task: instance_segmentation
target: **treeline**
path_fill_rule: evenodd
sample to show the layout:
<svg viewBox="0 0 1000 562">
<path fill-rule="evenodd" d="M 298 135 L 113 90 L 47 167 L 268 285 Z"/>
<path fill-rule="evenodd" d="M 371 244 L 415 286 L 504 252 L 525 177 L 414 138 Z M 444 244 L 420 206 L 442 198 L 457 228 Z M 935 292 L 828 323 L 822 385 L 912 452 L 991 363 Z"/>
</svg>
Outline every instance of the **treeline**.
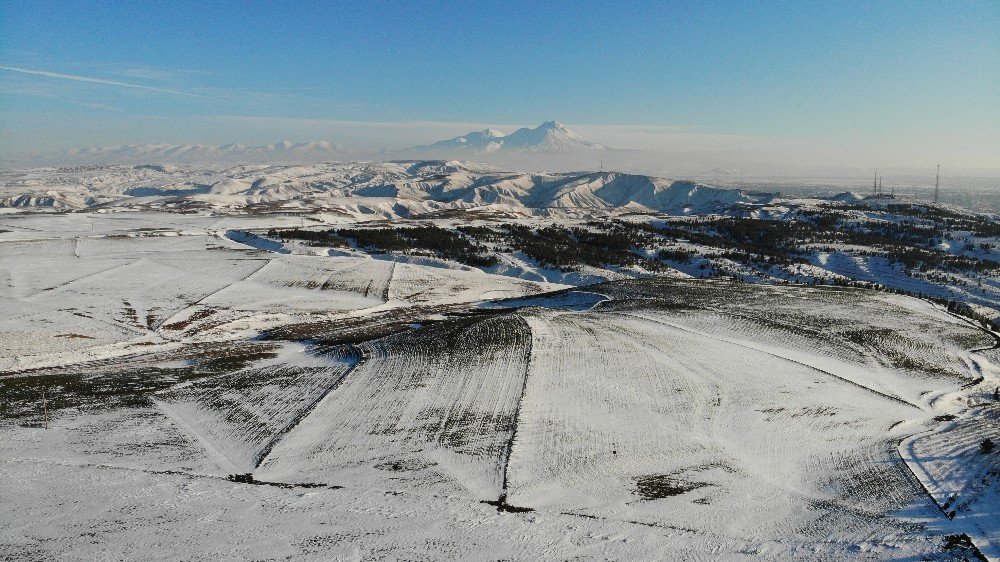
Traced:
<svg viewBox="0 0 1000 562">
<path fill-rule="evenodd" d="M 658 268 L 659 264 L 637 254 L 632 250 L 639 244 L 620 229 L 612 229 L 602 232 L 597 232 L 582 228 L 545 227 L 535 230 L 519 225 L 507 224 L 502 227 L 508 232 L 514 246 L 543 266 L 564 270 L 578 269 L 582 264 L 598 267 L 611 266 L 628 266 L 643 265 L 649 268 Z"/>
<path fill-rule="evenodd" d="M 499 259 L 484 246 L 473 242 L 458 232 L 431 225 L 402 228 L 377 228 L 343 229 L 336 231 L 339 236 L 354 240 L 359 248 L 380 253 L 398 252 L 403 253 L 412 253 L 415 249 L 428 252 L 437 257 L 448 259 L 475 267 L 487 267 L 497 264 Z"/>
<path fill-rule="evenodd" d="M 947 303 L 947 309 L 948 311 L 968 318 L 980 324 L 985 328 L 1000 329 L 1000 319 L 995 320 L 978 312 L 966 303 L 962 302 L 949 300 Z"/>
<path fill-rule="evenodd" d="M 986 273 L 1000 271 L 1000 262 L 990 259 L 955 255 L 940 251 L 931 251 L 919 248 L 909 247 L 888 255 L 888 261 L 902 264 L 906 269 L 924 272 L 936 269 L 964 272 Z"/>
<path fill-rule="evenodd" d="M 314 246 L 347 247 L 355 246 L 366 251 L 377 253 L 386 253 L 397 252 L 406 254 L 421 253 L 466 264 L 475 267 L 486 267 L 497 264 L 498 260 L 485 246 L 474 243 L 460 233 L 431 225 L 425 226 L 394 228 L 373 228 L 314 230 L 292 229 L 272 229 L 267 232 L 269 237 L 285 240 L 300 240 Z"/>
<path fill-rule="evenodd" d="M 938 221 L 962 222 L 970 229 L 988 230 L 988 221 L 937 209 L 926 210 L 908 205 L 894 205 L 892 209 L 908 217 L 901 220 L 861 219 L 844 211 L 844 207 L 800 211 L 792 218 L 773 219 L 750 217 L 665 218 L 652 223 L 617 220 L 590 221 L 581 227 L 548 226 L 536 228 L 514 223 L 486 226 L 459 226 L 454 230 L 432 226 L 322 230 L 272 230 L 269 234 L 286 239 L 297 238 L 313 244 L 340 247 L 352 245 L 373 252 L 425 253 L 476 267 L 488 267 L 499 262 L 495 252 L 521 252 L 542 266 L 570 272 L 586 265 L 597 267 L 638 267 L 655 272 L 669 264 L 679 267 L 693 262 L 699 251 L 673 247 L 677 241 L 707 248 L 699 267 L 706 270 L 716 260 L 729 260 L 761 270 L 811 263 L 817 250 L 835 252 L 838 245 L 864 246 L 851 252 L 857 255 L 883 256 L 909 271 L 926 273 L 935 270 L 985 274 L 1000 270 L 1000 262 L 976 256 L 951 254 L 937 246 L 950 235 Z M 884 211 L 860 206 L 869 213 Z M 989 243 L 978 244 L 989 251 Z M 967 242 L 964 248 L 977 246 Z"/>
<path fill-rule="evenodd" d="M 279 229 L 270 229 L 267 233 L 268 237 L 286 240 L 300 240 L 314 246 L 341 247 L 350 247 L 349 241 L 330 230 Z"/>
<path fill-rule="evenodd" d="M 805 245 L 825 244 L 828 251 L 835 251 L 834 243 L 868 247 L 873 250 L 858 252 L 863 255 L 884 255 L 892 262 L 901 264 L 908 270 L 928 271 L 934 269 L 981 273 L 1000 271 L 1000 262 L 986 258 L 953 254 L 936 248 L 940 241 L 951 237 L 937 226 L 906 220 L 897 222 L 885 221 L 847 222 L 833 212 L 808 211 L 801 213 L 802 220 L 773 220 L 743 217 L 737 217 L 668 221 L 658 226 L 625 223 L 621 224 L 634 244 L 641 247 L 658 242 L 647 239 L 650 234 L 670 240 L 681 240 L 722 250 L 718 256 L 749 264 L 784 265 L 809 262 L 812 253 L 804 250 Z M 683 261 L 682 250 L 661 251 L 662 259 Z M 985 252 L 993 247 L 988 242 L 979 245 Z M 965 250 L 974 251 L 976 246 L 966 243 Z M 977 228 L 984 229 L 984 220 Z"/>
</svg>

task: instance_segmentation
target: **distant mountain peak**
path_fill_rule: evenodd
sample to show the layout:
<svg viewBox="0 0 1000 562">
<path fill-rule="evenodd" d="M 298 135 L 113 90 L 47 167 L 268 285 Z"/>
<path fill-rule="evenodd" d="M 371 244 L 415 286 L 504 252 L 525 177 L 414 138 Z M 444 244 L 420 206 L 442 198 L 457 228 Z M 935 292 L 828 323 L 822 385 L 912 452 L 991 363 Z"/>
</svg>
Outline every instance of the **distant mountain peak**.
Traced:
<svg viewBox="0 0 1000 562">
<path fill-rule="evenodd" d="M 163 162 L 202 163 L 228 161 L 269 161 L 274 160 L 311 162 L 341 159 L 353 153 L 350 149 L 328 141 L 319 141 L 296 143 L 286 140 L 277 143 L 258 146 L 249 146 L 233 143 L 220 146 L 201 145 L 146 144 L 74 149 L 69 151 L 64 155 L 75 163 L 118 163 Z"/>
<path fill-rule="evenodd" d="M 603 151 L 607 148 L 585 138 L 557 121 L 552 120 L 543 123 L 535 128 L 524 127 L 508 134 L 492 129 L 474 132 L 450 139 L 436 142 L 430 145 L 414 147 L 415 151 L 445 153 L 452 151 L 487 153 L 508 152 L 551 153 L 572 153 L 584 151 Z"/>
</svg>

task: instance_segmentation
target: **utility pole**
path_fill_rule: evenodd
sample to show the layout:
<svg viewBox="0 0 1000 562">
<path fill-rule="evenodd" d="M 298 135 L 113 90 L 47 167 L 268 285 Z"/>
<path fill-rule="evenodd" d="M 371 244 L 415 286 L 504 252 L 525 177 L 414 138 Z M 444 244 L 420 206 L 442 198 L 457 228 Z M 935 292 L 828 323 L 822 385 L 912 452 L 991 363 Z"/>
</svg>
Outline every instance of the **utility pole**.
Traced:
<svg viewBox="0 0 1000 562">
<path fill-rule="evenodd" d="M 937 165 L 937 170 L 935 186 L 933 201 L 935 203 L 939 203 L 939 198 L 940 176 L 940 164 Z"/>
<path fill-rule="evenodd" d="M 873 196 L 877 195 L 878 178 L 878 174 L 876 170 L 873 182 Z"/>
</svg>

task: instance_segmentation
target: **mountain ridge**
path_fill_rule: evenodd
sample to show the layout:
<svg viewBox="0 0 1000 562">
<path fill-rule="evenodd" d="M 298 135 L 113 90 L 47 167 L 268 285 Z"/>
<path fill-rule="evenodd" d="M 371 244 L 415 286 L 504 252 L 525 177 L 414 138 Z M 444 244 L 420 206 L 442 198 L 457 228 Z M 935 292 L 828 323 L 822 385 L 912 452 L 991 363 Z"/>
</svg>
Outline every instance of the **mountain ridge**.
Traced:
<svg viewBox="0 0 1000 562">
<path fill-rule="evenodd" d="M 184 162 L 189 163 L 198 163 L 222 161 L 243 161 L 320 160 L 335 157 L 348 157 L 355 154 L 354 149 L 328 141 L 295 142 L 284 140 L 273 144 L 259 145 L 248 145 L 232 143 L 222 145 L 154 143 L 73 149 L 65 153 L 65 157 L 75 163 Z"/>
<path fill-rule="evenodd" d="M 395 150 L 352 147 L 326 140 L 299 142 L 284 140 L 272 144 L 256 145 L 229 143 L 220 145 L 196 144 L 148 143 L 70 149 L 60 156 L 62 163 L 70 165 L 164 163 L 204 164 L 222 162 L 314 163 L 326 161 L 381 159 L 388 157 L 430 157 L 440 159 L 491 156 L 569 156 L 604 152 L 612 149 L 587 139 L 557 121 L 548 121 L 534 128 L 522 127 L 509 133 L 489 128 L 429 144 Z"/>
<path fill-rule="evenodd" d="M 13 182 L 0 189 L 0 207 L 35 207 L 84 208 L 129 198 L 158 197 L 210 206 L 233 207 L 262 204 L 282 204 L 351 209 L 363 204 L 379 208 L 391 200 L 390 214 L 401 216 L 423 212 L 491 206 L 519 214 L 569 214 L 645 210 L 678 214 L 716 211 L 733 204 L 757 202 L 766 196 L 740 190 L 720 188 L 691 181 L 619 172 L 575 172 L 565 173 L 505 171 L 492 166 L 451 160 L 402 160 L 376 163 L 361 162 L 302 165 L 248 165 L 191 176 L 192 171 L 166 166 L 107 165 L 73 173 L 72 169 L 58 169 L 30 179 Z M 50 173 L 59 179 L 44 180 Z"/>
<path fill-rule="evenodd" d="M 414 152 L 445 152 L 453 150 L 491 154 L 501 152 L 556 153 L 571 153 L 583 151 L 606 151 L 607 147 L 587 139 L 555 120 L 545 122 L 535 128 L 523 127 L 508 134 L 492 129 L 471 132 L 464 135 L 413 148 Z"/>
</svg>

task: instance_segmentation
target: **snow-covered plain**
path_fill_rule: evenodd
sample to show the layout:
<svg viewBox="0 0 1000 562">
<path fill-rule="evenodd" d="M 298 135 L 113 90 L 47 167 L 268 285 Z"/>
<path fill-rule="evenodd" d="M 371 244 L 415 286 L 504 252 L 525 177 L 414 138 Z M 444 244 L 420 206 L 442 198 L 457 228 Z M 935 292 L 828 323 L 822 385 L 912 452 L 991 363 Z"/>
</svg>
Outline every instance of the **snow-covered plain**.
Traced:
<svg viewBox="0 0 1000 562">
<path fill-rule="evenodd" d="M 1000 408 L 991 394 L 1000 382 L 997 336 L 924 300 L 866 289 L 762 285 L 666 277 L 641 279 L 597 268 L 563 276 L 511 254 L 489 272 L 440 259 L 388 256 L 275 241 L 260 234 L 271 228 L 381 221 L 424 212 L 479 208 L 499 193 L 487 212 L 518 221 L 572 221 L 643 208 L 689 215 L 758 200 L 753 194 L 630 177 L 512 175 L 453 164 L 423 164 L 449 180 L 415 179 L 411 163 L 204 171 L 206 180 L 180 179 L 150 167 L 137 181 L 99 180 L 90 172 L 35 171 L 36 178 L 62 177 L 64 187 L 45 197 L 81 206 L 78 212 L 20 211 L 0 215 L 0 502 L 0 557 L 7 559 L 693 559 L 953 559 L 1000 556 L 1000 455 L 979 450 L 983 438 L 996 438 Z"/>
</svg>

